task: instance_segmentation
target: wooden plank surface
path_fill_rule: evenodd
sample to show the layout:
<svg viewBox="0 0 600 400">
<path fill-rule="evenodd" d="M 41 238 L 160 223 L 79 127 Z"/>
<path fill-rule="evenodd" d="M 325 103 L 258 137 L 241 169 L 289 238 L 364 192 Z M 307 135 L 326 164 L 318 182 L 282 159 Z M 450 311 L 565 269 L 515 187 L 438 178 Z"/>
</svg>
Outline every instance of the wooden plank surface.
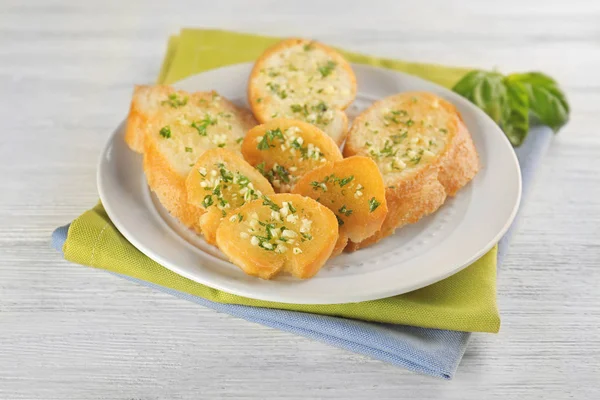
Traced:
<svg viewBox="0 0 600 400">
<path fill-rule="evenodd" d="M 600 398 L 600 91 L 600 1 L 465 1 L 459 2 L 357 1 L 336 2 L 222 1 L 131 1 L 97 2 L 3 0 L 0 7 L 0 118 L 2 129 L 0 154 L 0 399 L 135 399 L 262 398 L 305 399 L 309 398 L 530 399 Z M 499 298 L 503 327 L 498 335 L 475 335 L 453 382 L 417 375 L 393 366 L 303 338 L 240 320 L 136 285 L 105 273 L 64 262 L 48 245 L 52 230 L 96 203 L 95 162 L 110 132 L 125 115 L 133 83 L 152 82 L 157 75 L 168 35 L 191 26 L 230 29 L 277 35 L 309 36 L 356 51 L 394 58 L 499 69 L 503 71 L 541 70 L 557 78 L 565 87 L 573 109 L 571 122 L 553 142 L 539 172 L 531 198 L 524 209 L 522 222 L 499 278 Z"/>
</svg>

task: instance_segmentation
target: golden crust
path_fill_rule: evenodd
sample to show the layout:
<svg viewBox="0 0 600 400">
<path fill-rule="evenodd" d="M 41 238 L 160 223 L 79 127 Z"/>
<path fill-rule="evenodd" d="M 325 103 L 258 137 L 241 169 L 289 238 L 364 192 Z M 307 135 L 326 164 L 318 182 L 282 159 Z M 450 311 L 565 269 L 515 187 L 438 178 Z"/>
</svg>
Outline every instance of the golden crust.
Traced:
<svg viewBox="0 0 600 400">
<path fill-rule="evenodd" d="M 368 246 L 394 233 L 396 229 L 410 223 L 415 223 L 425 216 L 435 212 L 444 202 L 447 196 L 453 196 L 477 174 L 479 167 L 479 159 L 468 130 L 462 121 L 459 113 L 452 104 L 431 94 L 425 93 L 403 93 L 374 103 L 370 108 L 357 117 L 350 131 L 344 152 L 345 156 L 357 154 L 368 154 L 366 150 L 359 147 L 360 141 L 356 139 L 365 132 L 362 128 L 367 120 L 367 113 L 373 109 L 387 106 L 400 96 L 413 96 L 417 95 L 424 99 L 434 100 L 439 103 L 439 112 L 445 112 L 452 116 L 444 127 L 447 131 L 446 143 L 445 148 L 428 163 L 409 172 L 400 179 L 391 182 L 387 181 L 386 196 L 389 212 L 380 230 L 374 235 L 360 242 L 349 242 L 346 251 L 354 251 Z"/>
<path fill-rule="evenodd" d="M 191 228 L 200 233 L 200 228 L 198 224 L 200 216 L 204 213 L 203 209 L 188 204 L 187 199 L 187 193 L 185 185 L 185 177 L 176 172 L 157 147 L 153 140 L 144 140 L 143 166 L 148 185 L 155 194 L 163 206 L 176 218 L 186 226 Z"/>
<path fill-rule="evenodd" d="M 290 38 L 282 41 L 268 48 L 256 61 L 250 75 L 248 83 L 248 101 L 255 117 L 260 123 L 264 123 L 274 118 L 268 110 L 274 101 L 274 96 L 256 83 L 261 72 L 264 68 L 266 63 L 272 56 L 299 45 L 310 45 L 323 51 L 334 60 L 338 67 L 342 68 L 350 80 L 350 85 L 346 99 L 343 103 L 334 108 L 334 124 L 338 125 L 333 132 L 327 132 L 336 142 L 339 146 L 343 143 L 348 125 L 348 120 L 346 115 L 343 111 L 352 103 L 356 95 L 357 87 L 356 78 L 350 64 L 346 61 L 342 55 L 335 50 L 321 43 L 305 39 L 297 38 Z"/>
<path fill-rule="evenodd" d="M 212 195 L 212 190 L 201 187 L 201 182 L 205 180 L 199 171 L 202 167 L 206 170 L 205 174 L 209 174 L 216 164 L 223 163 L 226 171 L 246 177 L 252 185 L 252 190 L 256 190 L 256 197 L 274 194 L 273 189 L 268 181 L 253 167 L 249 164 L 239 155 L 229 150 L 217 148 L 209 150 L 202 154 L 188 175 L 185 184 L 187 195 L 187 200 L 191 207 L 197 207 L 205 211 L 199 218 L 199 226 L 206 241 L 210 244 L 216 245 L 216 232 L 221 220 L 236 212 L 237 208 L 243 204 L 243 196 L 236 193 L 235 200 L 224 187 L 221 192 L 229 207 L 222 210 L 217 207 L 219 206 L 214 195 L 210 197 L 216 200 L 208 207 L 204 201 L 207 195 Z M 239 185 L 232 182 L 228 184 L 231 188 L 241 189 Z"/>
<path fill-rule="evenodd" d="M 388 212 L 385 189 L 381 174 L 375 162 L 368 157 L 354 156 L 337 162 L 329 163 L 304 175 L 295 186 L 292 192 L 313 198 L 333 211 L 340 222 L 340 236 L 358 242 L 371 236 L 380 230 Z"/>
<path fill-rule="evenodd" d="M 449 196 L 455 196 L 457 192 L 469 182 L 477 173 L 479 169 L 479 158 L 471 137 L 466 127 L 462 121 L 459 121 L 458 128 L 453 140 L 452 144 L 448 149 L 443 159 L 440 163 L 440 169 L 438 178 Z"/>
<path fill-rule="evenodd" d="M 237 209 L 237 213 L 244 217 L 242 221 L 237 220 L 233 221 L 227 218 L 223 219 L 217 230 L 216 240 L 219 248 L 224 252 L 233 263 L 242 269 L 245 273 L 265 279 L 270 279 L 283 271 L 287 271 L 297 278 L 304 279 L 310 278 L 318 272 L 331 255 L 338 238 L 338 228 L 335 216 L 330 210 L 310 198 L 292 194 L 276 194 L 269 197 L 271 201 L 281 207 L 283 202 L 292 202 L 300 217 L 312 220 L 312 237 L 310 241 L 293 244 L 303 251 L 297 254 L 290 249 L 283 253 L 265 250 L 259 246 L 253 246 L 247 237 L 243 238 L 241 234 L 246 233 L 246 224 L 251 218 L 251 213 L 256 212 L 261 220 L 273 210 L 261 200 L 256 200 L 248 203 Z"/>
<path fill-rule="evenodd" d="M 339 231 L 339 235 L 338 240 L 337 240 L 331 255 L 330 258 L 333 258 L 341 254 L 349 243 L 349 239 L 344 233 L 340 232 Z"/>
<path fill-rule="evenodd" d="M 299 120 L 283 119 L 274 119 L 251 129 L 244 139 L 241 150 L 244 157 L 249 163 L 255 167 L 259 164 L 274 186 L 276 192 L 289 192 L 294 183 L 307 172 L 319 167 L 323 162 L 332 161 L 339 161 L 343 159 L 340 149 L 332 139 L 315 126 Z M 277 129 L 281 130 L 282 138 L 274 138 L 268 142 L 269 147 L 265 149 L 259 148 L 259 141 L 264 138 L 267 131 L 272 131 Z M 317 148 L 322 156 L 320 159 L 308 159 L 302 157 L 302 152 L 297 148 L 307 149 L 309 144 Z M 275 165 L 282 167 L 287 174 L 283 177 L 290 182 L 284 182 L 281 176 L 267 173 L 274 170 Z M 302 138 L 302 145 L 296 143 L 297 149 L 290 146 L 291 138 Z M 285 151 L 280 147 L 285 145 Z"/>
</svg>

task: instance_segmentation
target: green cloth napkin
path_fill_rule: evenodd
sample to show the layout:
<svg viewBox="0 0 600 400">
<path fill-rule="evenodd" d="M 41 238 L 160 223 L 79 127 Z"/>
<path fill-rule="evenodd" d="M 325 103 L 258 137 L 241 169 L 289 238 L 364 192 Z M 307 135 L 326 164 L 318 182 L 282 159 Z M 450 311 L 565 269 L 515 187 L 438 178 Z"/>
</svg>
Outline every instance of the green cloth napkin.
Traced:
<svg viewBox="0 0 600 400">
<path fill-rule="evenodd" d="M 123 237 L 109 219 L 102 205 L 97 206 L 78 217 L 71 225 L 63 249 L 66 259 L 77 263 L 107 270 L 147 281 L 216 302 L 299 311 L 371 321 L 442 329 L 477 332 L 498 332 L 500 323 L 496 300 L 496 246 L 476 262 L 455 275 L 432 285 L 406 294 L 373 301 L 332 305 L 302 305 L 278 303 L 251 299 L 220 291 L 195 282 L 178 275 L 146 257 Z M 179 36 L 170 37 L 167 53 L 159 76 L 159 83 L 171 83 L 193 74 L 227 65 L 255 60 L 266 48 L 281 39 L 225 31 L 184 29 Z M 413 74 L 445 86 L 450 87 L 466 73 L 465 69 L 381 59 L 342 51 L 349 61 L 380 66 Z"/>
</svg>

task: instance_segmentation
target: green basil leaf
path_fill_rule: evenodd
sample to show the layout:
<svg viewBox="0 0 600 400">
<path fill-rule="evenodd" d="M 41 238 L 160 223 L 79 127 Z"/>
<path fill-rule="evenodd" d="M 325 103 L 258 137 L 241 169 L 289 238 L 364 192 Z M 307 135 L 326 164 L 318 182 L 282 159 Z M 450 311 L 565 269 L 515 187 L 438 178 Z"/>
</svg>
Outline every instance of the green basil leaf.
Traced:
<svg viewBox="0 0 600 400">
<path fill-rule="evenodd" d="M 468 99 L 489 115 L 497 124 L 502 125 L 505 119 L 508 115 L 508 97 L 503 75 L 495 72 L 489 72 L 476 70 L 468 73 L 452 88 L 457 93 Z"/>
<path fill-rule="evenodd" d="M 546 75 L 538 72 L 512 74 L 507 77 L 507 82 L 517 82 L 523 85 L 527 93 L 529 101 L 529 107 L 532 113 L 541 123 L 550 127 L 556 132 L 561 127 L 568 121 L 570 108 L 564 94 L 558 87 L 555 81 Z"/>
<path fill-rule="evenodd" d="M 506 84 L 508 100 L 508 115 L 502 124 L 502 128 L 512 145 L 517 146 L 521 145 L 525 138 L 529 130 L 529 103 L 528 94 L 523 84 L 519 82 L 511 82 L 507 80 L 505 83 Z"/>
</svg>

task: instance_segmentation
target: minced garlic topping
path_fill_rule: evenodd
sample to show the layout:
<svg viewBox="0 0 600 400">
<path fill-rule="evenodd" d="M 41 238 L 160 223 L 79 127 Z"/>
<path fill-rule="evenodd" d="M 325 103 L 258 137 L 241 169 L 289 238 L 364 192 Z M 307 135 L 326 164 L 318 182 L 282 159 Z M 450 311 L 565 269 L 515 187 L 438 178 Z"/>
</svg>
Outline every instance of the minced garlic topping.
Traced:
<svg viewBox="0 0 600 400">
<path fill-rule="evenodd" d="M 279 128 L 267 130 L 264 135 L 256 138 L 256 145 L 258 150 L 265 151 L 276 151 L 285 161 L 286 166 L 275 163 L 269 168 L 265 167 L 264 163 L 256 165 L 259 170 L 271 183 L 275 188 L 286 191 L 290 189 L 304 173 L 327 161 L 325 155 L 320 148 L 303 137 L 301 129 L 295 126 L 291 126 L 283 131 Z"/>
<path fill-rule="evenodd" d="M 227 164 L 223 162 L 219 162 L 214 164 L 210 169 L 203 167 L 198 168 L 198 171 L 203 178 L 200 182 L 200 186 L 207 192 L 201 204 L 206 208 L 215 207 L 222 211 L 224 217 L 229 210 L 237 208 L 249 201 L 258 199 L 262 195 L 261 191 L 255 189 L 249 178 L 237 171 L 234 172 L 228 168 Z"/>
<path fill-rule="evenodd" d="M 280 254 L 285 253 L 290 250 L 296 255 L 301 254 L 302 250 L 299 246 L 300 243 L 312 240 L 311 230 L 312 224 L 311 220 L 299 215 L 298 211 L 294 206 L 292 202 L 283 202 L 281 207 L 276 204 L 267 197 L 262 195 L 263 204 L 271 208 L 270 217 L 261 219 L 256 212 L 249 213 L 245 219 L 241 214 L 232 215 L 230 218 L 231 222 L 238 222 L 243 225 L 243 229 L 240 233 L 240 237 L 249 241 L 252 246 L 258 247 L 266 251 L 273 251 Z"/>
<path fill-rule="evenodd" d="M 350 77 L 327 52 L 310 43 L 290 47 L 274 54 L 264 62 L 264 68 L 260 70 L 257 78 L 257 84 L 273 95 L 272 109 L 268 111 L 273 113 L 272 118 L 287 118 L 300 119 L 323 128 L 330 124 L 334 117 L 333 108 L 338 108 L 346 104 L 351 93 L 352 82 Z M 263 99 L 254 99 L 260 103 Z"/>
<path fill-rule="evenodd" d="M 444 128 L 448 117 L 442 113 L 435 114 L 424 112 L 419 109 L 415 112 L 409 112 L 400 105 L 396 108 L 385 108 L 377 111 L 361 127 L 366 132 L 363 136 L 363 145 L 366 155 L 370 156 L 378 165 L 383 174 L 400 173 L 426 163 L 437 156 L 446 147 L 448 130 Z M 412 102 L 424 101 L 414 97 Z M 430 103 L 429 107 L 436 108 L 434 103 Z"/>
</svg>

